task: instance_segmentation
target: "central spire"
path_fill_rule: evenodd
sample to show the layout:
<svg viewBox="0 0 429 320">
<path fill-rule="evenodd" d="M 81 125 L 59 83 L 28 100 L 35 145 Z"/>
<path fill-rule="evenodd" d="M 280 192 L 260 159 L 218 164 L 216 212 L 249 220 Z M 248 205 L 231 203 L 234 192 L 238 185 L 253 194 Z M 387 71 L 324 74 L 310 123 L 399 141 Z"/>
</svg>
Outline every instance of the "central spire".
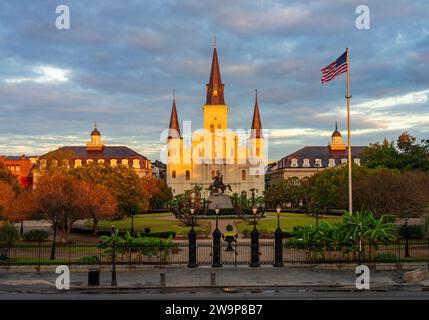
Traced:
<svg viewBox="0 0 429 320">
<path fill-rule="evenodd" d="M 262 131 L 262 127 L 259 110 L 258 101 L 258 96 L 257 89 L 255 89 L 255 103 L 253 116 L 252 120 L 251 131 L 251 138 L 262 138 L 263 136 Z"/>
<path fill-rule="evenodd" d="M 219 63 L 217 53 L 217 49 L 215 45 L 213 52 L 213 57 L 212 61 L 210 77 L 209 82 L 207 85 L 207 92 L 206 105 L 225 105 L 224 96 L 224 85 L 221 80 L 221 76 Z"/>
</svg>

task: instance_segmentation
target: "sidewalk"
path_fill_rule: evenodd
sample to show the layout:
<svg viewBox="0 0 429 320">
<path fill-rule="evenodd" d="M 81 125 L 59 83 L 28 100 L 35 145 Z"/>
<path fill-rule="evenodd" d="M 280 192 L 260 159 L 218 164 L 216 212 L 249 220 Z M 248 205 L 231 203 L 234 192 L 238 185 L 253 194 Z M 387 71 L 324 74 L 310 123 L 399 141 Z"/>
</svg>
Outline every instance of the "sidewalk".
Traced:
<svg viewBox="0 0 429 320">
<path fill-rule="evenodd" d="M 257 268 L 225 266 L 221 268 L 200 267 L 193 269 L 178 267 L 159 268 L 155 267 L 138 267 L 134 270 L 121 269 L 117 271 L 118 289 L 160 288 L 160 274 L 165 272 L 166 288 L 185 288 L 226 287 L 230 288 L 239 287 L 323 287 L 330 288 L 334 287 L 354 289 L 356 277 L 354 270 L 334 270 L 291 268 L 274 268 L 269 266 Z M 35 291 L 42 292 L 55 290 L 55 282 L 57 275 L 54 267 L 50 271 L 34 272 L 0 272 L 0 285 L 1 291 Z M 403 285 L 402 279 L 403 271 L 379 271 L 373 270 L 370 277 L 371 288 L 392 288 Z M 87 282 L 88 276 L 87 272 L 71 270 L 70 275 L 71 289 L 89 289 Z M 104 288 L 110 288 L 111 275 L 110 271 L 103 269 L 100 274 L 100 286 Z M 426 280 L 421 283 L 412 284 L 423 287 L 429 285 Z M 212 273 L 215 273 L 215 284 L 211 283 Z"/>
</svg>

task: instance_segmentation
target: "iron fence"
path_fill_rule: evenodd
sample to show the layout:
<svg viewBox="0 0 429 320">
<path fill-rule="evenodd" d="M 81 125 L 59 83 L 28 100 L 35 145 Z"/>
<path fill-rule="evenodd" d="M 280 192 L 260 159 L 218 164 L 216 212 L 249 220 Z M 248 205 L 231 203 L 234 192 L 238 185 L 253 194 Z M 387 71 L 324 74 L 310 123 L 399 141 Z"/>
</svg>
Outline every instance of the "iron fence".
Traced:
<svg viewBox="0 0 429 320">
<path fill-rule="evenodd" d="M 406 257 L 406 240 L 401 240 L 385 243 L 339 243 L 327 245 L 323 243 L 309 246 L 301 245 L 288 239 L 284 239 L 282 244 L 283 248 L 283 263 L 323 263 L 374 262 L 429 261 L 429 240 L 409 240 L 408 249 L 409 257 Z M 19 242 L 17 243 L 0 245 L 0 265 L 36 265 L 63 264 L 67 265 L 90 264 L 110 264 L 112 260 L 112 248 L 103 246 L 98 242 L 56 244 L 54 258 L 52 260 L 52 242 Z M 189 250 L 189 244 L 187 240 L 175 241 L 170 245 L 116 245 L 115 250 L 115 259 L 117 264 L 129 264 L 160 265 L 165 264 L 184 265 L 188 264 Z M 240 239 L 231 243 L 221 242 L 221 264 L 226 265 L 249 265 L 251 260 L 251 247 L 249 239 Z M 259 260 L 262 265 L 274 265 L 275 253 L 275 239 L 260 239 L 259 244 Z M 197 241 L 196 253 L 198 265 L 212 265 L 213 245 L 211 240 L 202 239 Z"/>
</svg>

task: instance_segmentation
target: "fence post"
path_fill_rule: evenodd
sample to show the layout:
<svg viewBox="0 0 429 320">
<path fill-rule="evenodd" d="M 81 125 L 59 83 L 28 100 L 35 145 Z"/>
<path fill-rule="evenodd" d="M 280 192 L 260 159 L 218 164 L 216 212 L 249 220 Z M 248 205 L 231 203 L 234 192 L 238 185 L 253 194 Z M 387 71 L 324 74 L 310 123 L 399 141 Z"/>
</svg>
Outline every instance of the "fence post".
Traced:
<svg viewBox="0 0 429 320">
<path fill-rule="evenodd" d="M 38 247 L 38 263 L 39 269 L 40 271 L 41 259 L 41 241 L 39 241 L 38 244 L 39 244 Z"/>
<path fill-rule="evenodd" d="M 101 243 L 103 242 L 99 241 L 99 263 L 101 266 L 102 262 L 102 252 Z"/>
<path fill-rule="evenodd" d="M 283 266 L 283 234 L 280 228 L 278 228 L 275 232 L 275 239 L 274 246 L 275 260 L 274 265 L 275 267 L 279 267 Z"/>
<path fill-rule="evenodd" d="M 71 242 L 68 243 L 69 249 L 69 253 L 68 251 L 69 255 L 68 255 L 69 257 L 69 267 L 71 264 L 71 258 L 72 244 Z M 79 247 L 79 244 L 76 245 Z"/>
<path fill-rule="evenodd" d="M 398 237 L 398 242 L 397 240 L 398 246 L 398 261 L 401 261 L 401 242 L 399 238 Z"/>
<path fill-rule="evenodd" d="M 429 238 L 428 236 L 427 244 L 428 254 L 428 258 L 429 256 Z"/>
<path fill-rule="evenodd" d="M 259 248 L 260 250 L 259 239 L 259 234 L 257 228 L 256 230 L 256 225 L 255 223 L 253 229 L 251 232 L 251 258 L 250 267 L 259 267 L 260 265 Z"/>
<path fill-rule="evenodd" d="M 188 243 L 189 241 L 188 248 L 189 252 L 188 263 L 188 267 L 190 268 L 194 268 L 198 266 L 197 261 L 197 244 L 196 240 L 197 236 L 196 232 L 193 227 L 193 224 L 192 227 L 188 234 Z"/>
<path fill-rule="evenodd" d="M 11 241 L 9 241 L 8 253 L 7 258 L 7 259 L 9 263 L 10 266 L 11 263 L 11 244 L 12 246 Z"/>
</svg>

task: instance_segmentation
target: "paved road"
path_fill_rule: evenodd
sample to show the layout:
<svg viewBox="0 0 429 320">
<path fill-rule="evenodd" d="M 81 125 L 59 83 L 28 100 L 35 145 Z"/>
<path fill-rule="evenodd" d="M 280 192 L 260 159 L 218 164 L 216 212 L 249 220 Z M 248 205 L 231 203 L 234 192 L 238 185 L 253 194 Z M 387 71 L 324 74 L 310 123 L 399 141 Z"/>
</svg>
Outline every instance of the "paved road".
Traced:
<svg viewBox="0 0 429 320">
<path fill-rule="evenodd" d="M 243 288 L 233 293 L 224 292 L 223 289 L 211 289 L 189 290 L 167 289 L 116 291 L 80 291 L 54 292 L 42 294 L 38 293 L 0 291 L 0 299 L 3 300 L 32 300 L 36 299 L 49 300 L 89 299 L 100 300 L 112 299 L 117 300 L 145 300 L 149 299 L 160 300 L 178 299 L 185 300 L 198 300 L 235 299 L 245 300 L 284 299 L 307 299 L 311 300 L 340 299 L 371 299 L 398 299 L 429 300 L 429 291 L 422 291 L 418 288 L 409 288 L 405 290 L 384 290 L 370 291 L 334 290 L 307 288 L 286 288 L 282 289 L 266 287 L 268 288 L 250 289 Z"/>
</svg>

